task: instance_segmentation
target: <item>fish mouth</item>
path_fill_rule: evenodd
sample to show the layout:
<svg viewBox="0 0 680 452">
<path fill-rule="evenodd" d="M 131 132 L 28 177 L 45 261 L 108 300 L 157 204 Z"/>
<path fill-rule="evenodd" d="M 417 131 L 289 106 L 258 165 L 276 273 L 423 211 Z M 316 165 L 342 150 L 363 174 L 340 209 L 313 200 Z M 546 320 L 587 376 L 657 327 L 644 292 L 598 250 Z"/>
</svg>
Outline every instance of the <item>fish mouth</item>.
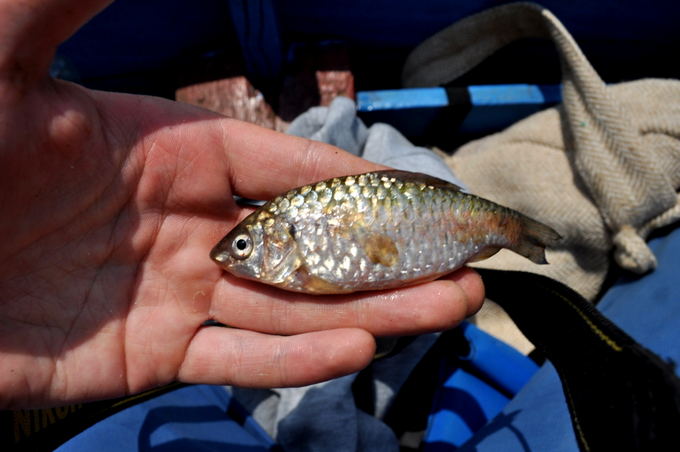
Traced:
<svg viewBox="0 0 680 452">
<path fill-rule="evenodd" d="M 218 245 L 213 248 L 210 252 L 210 258 L 217 263 L 223 265 L 227 262 L 228 259 L 226 251 L 225 253 L 218 244 Z"/>
</svg>

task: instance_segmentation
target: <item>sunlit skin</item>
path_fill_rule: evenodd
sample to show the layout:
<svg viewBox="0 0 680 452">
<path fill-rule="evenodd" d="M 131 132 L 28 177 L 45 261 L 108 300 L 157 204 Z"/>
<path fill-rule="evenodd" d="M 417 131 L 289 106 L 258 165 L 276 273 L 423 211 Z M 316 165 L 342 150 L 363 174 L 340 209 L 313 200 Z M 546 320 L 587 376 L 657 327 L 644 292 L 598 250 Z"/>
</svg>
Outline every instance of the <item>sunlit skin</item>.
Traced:
<svg viewBox="0 0 680 452">
<path fill-rule="evenodd" d="M 378 167 L 332 147 L 284 135 L 163 99 L 91 91 L 76 85 L 50 79 L 47 72 L 55 47 L 107 3 L 91 0 L 0 0 L 0 303 L 0 408 L 49 405 L 120 396 L 175 381 L 269 387 L 309 384 L 356 371 L 369 363 L 374 353 L 374 336 L 414 334 L 450 328 L 479 309 L 484 296 L 480 278 L 467 268 L 435 282 L 396 291 L 327 297 L 294 294 L 227 275 L 208 257 L 211 247 L 249 213 L 232 201 L 232 194 L 265 200 L 288 189 L 328 177 L 371 170 Z M 210 318 L 233 328 L 201 327 Z"/>
</svg>

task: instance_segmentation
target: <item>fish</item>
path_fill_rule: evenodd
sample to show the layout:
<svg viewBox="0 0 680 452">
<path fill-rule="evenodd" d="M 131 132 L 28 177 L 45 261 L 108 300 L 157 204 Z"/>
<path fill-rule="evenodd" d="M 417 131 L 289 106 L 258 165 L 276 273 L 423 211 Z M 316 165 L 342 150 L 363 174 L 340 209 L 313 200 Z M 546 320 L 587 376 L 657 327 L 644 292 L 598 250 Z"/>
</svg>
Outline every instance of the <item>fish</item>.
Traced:
<svg viewBox="0 0 680 452">
<path fill-rule="evenodd" d="M 271 285 L 289 291 L 312 294 L 335 294 L 399 288 L 433 280 L 454 271 L 467 263 L 490 257 L 502 248 L 507 248 L 538 264 L 546 264 L 545 246 L 555 246 L 561 237 L 555 230 L 518 212 L 467 192 L 452 183 L 424 174 L 395 170 L 385 170 L 333 178 L 293 189 L 267 202 L 248 216 L 215 245 L 209 255 L 219 266 L 235 276 Z"/>
</svg>

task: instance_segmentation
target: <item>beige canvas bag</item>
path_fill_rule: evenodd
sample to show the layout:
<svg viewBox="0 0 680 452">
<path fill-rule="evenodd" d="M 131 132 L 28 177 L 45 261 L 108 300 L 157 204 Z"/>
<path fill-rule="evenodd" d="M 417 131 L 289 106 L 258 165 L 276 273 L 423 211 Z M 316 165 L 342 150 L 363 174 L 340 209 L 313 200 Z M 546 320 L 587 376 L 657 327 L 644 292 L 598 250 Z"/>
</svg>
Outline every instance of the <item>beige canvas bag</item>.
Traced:
<svg viewBox="0 0 680 452">
<path fill-rule="evenodd" d="M 413 51 L 404 67 L 403 80 L 406 86 L 437 86 L 455 79 L 510 42 L 527 37 L 549 38 L 553 41 L 561 60 L 563 104 L 520 121 L 506 130 L 465 145 L 448 158 L 447 163 L 474 193 L 516 209 L 553 227 L 564 236 L 561 246 L 548 252 L 549 265 L 539 266 L 509 252 L 503 251 L 478 265 L 485 268 L 524 270 L 546 275 L 563 282 L 591 300 L 597 295 L 610 265 L 611 257 L 625 270 L 640 274 L 653 270 L 657 261 L 645 241 L 651 231 L 680 220 L 680 198 L 677 191 L 680 186 L 680 81 L 650 79 L 607 86 L 600 78 L 563 25 L 550 11 L 533 3 L 515 3 L 494 8 L 464 19 L 430 38 Z"/>
</svg>

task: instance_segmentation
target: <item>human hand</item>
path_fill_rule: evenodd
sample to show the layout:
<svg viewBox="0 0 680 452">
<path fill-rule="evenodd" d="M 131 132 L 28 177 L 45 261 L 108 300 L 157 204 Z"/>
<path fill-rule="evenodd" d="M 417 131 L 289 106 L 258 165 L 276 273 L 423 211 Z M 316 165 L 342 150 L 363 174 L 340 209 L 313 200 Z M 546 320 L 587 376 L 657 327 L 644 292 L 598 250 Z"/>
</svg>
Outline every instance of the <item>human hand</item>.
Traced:
<svg viewBox="0 0 680 452">
<path fill-rule="evenodd" d="M 100 1 L 50 0 L 0 0 L 0 329 L 0 407 L 35 406 L 121 396 L 173 381 L 267 387 L 309 384 L 358 370 L 372 360 L 375 335 L 407 335 L 452 327 L 480 307 L 484 289 L 477 274 L 466 268 L 440 281 L 394 291 L 329 297 L 318 297 L 289 293 L 224 274 L 207 256 L 212 246 L 249 212 L 234 203 L 232 194 L 263 200 L 292 187 L 337 175 L 364 172 L 377 166 L 327 145 L 283 135 L 185 105 L 155 98 L 91 91 L 76 85 L 50 79 L 46 74 L 55 46 L 105 3 Z M 201 326 L 211 318 L 232 328 Z"/>
</svg>

